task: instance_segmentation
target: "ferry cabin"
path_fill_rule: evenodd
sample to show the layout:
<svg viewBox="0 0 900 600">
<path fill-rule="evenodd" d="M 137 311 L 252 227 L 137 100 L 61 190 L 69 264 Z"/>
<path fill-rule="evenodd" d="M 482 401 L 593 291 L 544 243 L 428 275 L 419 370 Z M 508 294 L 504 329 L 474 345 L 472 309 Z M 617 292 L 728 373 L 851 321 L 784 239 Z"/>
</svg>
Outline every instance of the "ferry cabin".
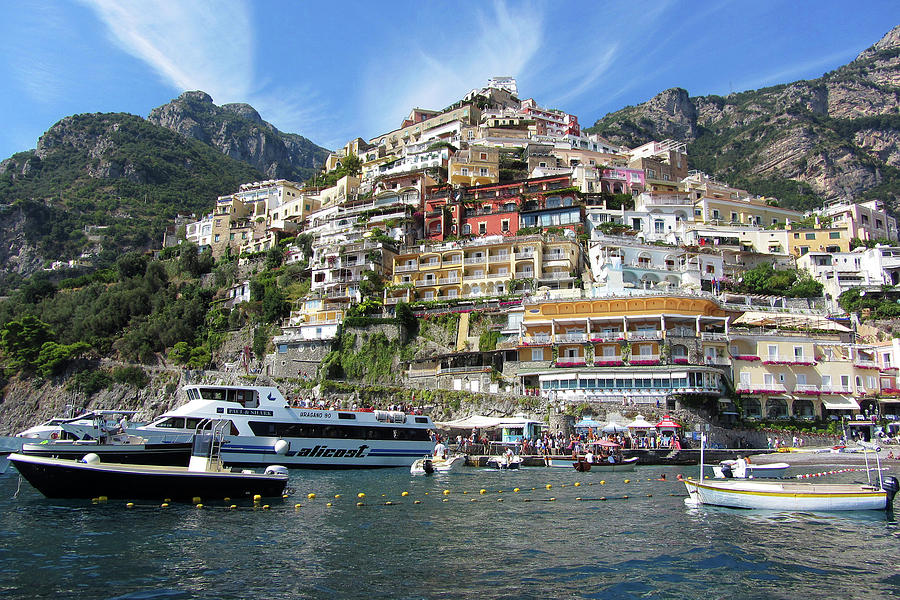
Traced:
<svg viewBox="0 0 900 600">
<path fill-rule="evenodd" d="M 188 403 L 164 414 L 150 424 L 140 428 L 139 434 L 156 441 L 169 440 L 192 433 L 201 418 L 227 419 L 231 424 L 221 453 L 223 462 L 232 465 L 269 465 L 275 463 L 301 468 L 365 468 L 407 466 L 414 460 L 430 452 L 433 446 L 428 432 L 435 427 L 429 416 L 407 414 L 399 411 L 371 411 L 325 410 L 290 406 L 277 388 L 266 386 L 216 386 L 192 385 L 184 388 Z"/>
</svg>

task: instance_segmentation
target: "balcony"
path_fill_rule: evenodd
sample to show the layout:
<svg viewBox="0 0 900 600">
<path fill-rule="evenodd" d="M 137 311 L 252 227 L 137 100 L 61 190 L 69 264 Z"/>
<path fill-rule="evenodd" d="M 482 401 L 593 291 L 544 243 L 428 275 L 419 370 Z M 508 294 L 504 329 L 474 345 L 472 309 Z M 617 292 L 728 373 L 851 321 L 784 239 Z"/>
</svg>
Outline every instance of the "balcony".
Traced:
<svg viewBox="0 0 900 600">
<path fill-rule="evenodd" d="M 419 266 L 420 269 L 435 269 L 441 267 L 441 262 L 437 260 L 432 261 L 421 263 Z"/>
<path fill-rule="evenodd" d="M 625 337 L 624 332 L 610 332 L 606 333 L 590 333 L 590 340 L 593 342 L 611 342 L 624 341 Z"/>
<path fill-rule="evenodd" d="M 580 343 L 588 341 L 587 334 L 583 333 L 569 333 L 565 334 L 555 334 L 555 341 L 558 343 Z"/>
<path fill-rule="evenodd" d="M 813 357 L 803 355 L 785 356 L 778 354 L 769 354 L 763 358 L 763 364 L 768 365 L 810 366 L 813 366 L 817 363 Z"/>
<path fill-rule="evenodd" d="M 508 278 L 512 275 L 508 272 L 498 272 L 496 273 L 488 273 L 485 277 L 489 279 L 504 278 Z"/>
<path fill-rule="evenodd" d="M 666 336 L 669 337 L 696 338 L 697 334 L 694 329 L 679 328 L 674 329 L 666 330 Z"/>
<path fill-rule="evenodd" d="M 781 394 L 786 392 L 785 385 L 774 383 L 767 383 L 765 384 L 753 384 L 748 387 L 741 386 L 736 390 L 738 393 L 751 394 Z"/>
<path fill-rule="evenodd" d="M 719 357 L 706 356 L 704 359 L 704 364 L 712 366 L 729 366 L 731 363 L 729 359 L 724 357 Z"/>
<path fill-rule="evenodd" d="M 481 257 L 464 258 L 464 264 L 468 265 L 475 264 L 485 264 L 487 260 L 483 256 Z"/>
<path fill-rule="evenodd" d="M 701 341 L 717 341 L 728 342 L 728 336 L 723 332 L 701 332 L 700 337 Z"/>
<path fill-rule="evenodd" d="M 438 285 L 438 279 L 425 279 L 423 280 L 419 280 L 414 283 L 415 287 L 420 287 L 433 286 Z"/>
<path fill-rule="evenodd" d="M 566 272 L 550 272 L 548 273 L 544 273 L 538 278 L 544 280 L 558 280 L 575 279 L 570 273 Z"/>
<path fill-rule="evenodd" d="M 515 278 L 518 279 L 530 279 L 534 277 L 534 272 L 529 270 L 530 271 L 517 271 L 515 274 Z"/>
<path fill-rule="evenodd" d="M 406 302 L 406 298 L 404 297 L 389 297 L 384 300 L 384 304 L 387 305 L 393 305 L 397 304 L 401 302 Z"/>
<path fill-rule="evenodd" d="M 444 266 L 448 266 L 459 265 L 462 261 L 461 257 L 457 256 L 455 257 L 443 259 L 442 263 Z"/>
<path fill-rule="evenodd" d="M 441 285 L 459 284 L 461 281 L 459 277 L 450 277 L 446 278 L 438 278 L 438 284 Z"/>
<path fill-rule="evenodd" d="M 494 263 L 509 262 L 510 258 L 510 254 L 503 254 L 499 255 L 493 255 L 489 257 L 489 262 Z"/>
<path fill-rule="evenodd" d="M 852 392 L 849 386 L 835 385 L 825 385 L 823 384 L 820 389 L 822 394 L 851 394 Z"/>
<path fill-rule="evenodd" d="M 636 355 L 632 355 L 629 359 L 629 364 L 633 366 L 647 366 L 660 364 L 660 356 L 657 354 L 638 354 Z"/>
<path fill-rule="evenodd" d="M 651 340 L 660 340 L 662 336 L 662 332 L 658 330 L 653 331 L 629 331 L 627 336 L 630 341 Z"/>
<path fill-rule="evenodd" d="M 811 384 L 796 384 L 794 389 L 794 393 L 798 394 L 809 395 L 818 395 L 820 392 L 820 386 Z"/>
<path fill-rule="evenodd" d="M 394 267 L 394 272 L 396 273 L 409 272 L 413 272 L 418 270 L 419 267 L 416 263 L 411 265 L 398 265 Z"/>
<path fill-rule="evenodd" d="M 855 368 L 876 370 L 879 369 L 878 363 L 872 360 L 856 359 L 852 362 Z"/>
<path fill-rule="evenodd" d="M 568 261 L 569 257 L 563 253 L 551 253 L 547 254 L 543 254 L 542 259 L 544 262 L 553 261 Z"/>
<path fill-rule="evenodd" d="M 522 336 L 521 345 L 527 346 L 540 345 L 550 345 L 552 342 L 552 337 L 548 334 L 543 335 L 527 336 Z"/>
<path fill-rule="evenodd" d="M 485 275 L 483 274 L 478 274 L 474 275 L 467 275 L 463 277 L 463 281 L 476 281 L 485 279 Z"/>
<path fill-rule="evenodd" d="M 532 259 L 537 255 L 533 252 L 521 252 L 515 254 L 515 260 L 530 260 Z"/>
</svg>

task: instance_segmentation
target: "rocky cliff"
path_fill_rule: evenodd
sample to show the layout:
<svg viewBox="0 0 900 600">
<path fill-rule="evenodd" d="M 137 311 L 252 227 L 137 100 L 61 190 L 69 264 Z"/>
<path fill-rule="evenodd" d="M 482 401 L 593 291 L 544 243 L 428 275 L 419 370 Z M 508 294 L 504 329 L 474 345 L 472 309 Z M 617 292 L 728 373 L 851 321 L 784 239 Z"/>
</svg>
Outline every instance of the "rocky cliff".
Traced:
<svg viewBox="0 0 900 600">
<path fill-rule="evenodd" d="M 262 119 L 258 112 L 249 104 L 227 104 L 217 107 L 209 95 L 201 91 L 190 91 L 183 94 L 166 105 L 153 109 L 148 116 L 149 121 L 212 146 L 231 158 L 247 163 L 272 178 L 282 178 L 298 181 L 308 180 L 323 163 L 329 152 L 301 135 L 283 133 Z"/>
<path fill-rule="evenodd" d="M 900 25 L 850 63 L 815 79 L 722 96 L 690 96 L 686 89 L 674 88 L 662 92 L 647 102 L 606 115 L 588 130 L 633 147 L 654 139 L 670 138 L 687 142 L 691 166 L 756 193 L 778 196 L 787 204 L 806 209 L 830 199 L 883 198 L 896 210 L 900 199 Z"/>
</svg>

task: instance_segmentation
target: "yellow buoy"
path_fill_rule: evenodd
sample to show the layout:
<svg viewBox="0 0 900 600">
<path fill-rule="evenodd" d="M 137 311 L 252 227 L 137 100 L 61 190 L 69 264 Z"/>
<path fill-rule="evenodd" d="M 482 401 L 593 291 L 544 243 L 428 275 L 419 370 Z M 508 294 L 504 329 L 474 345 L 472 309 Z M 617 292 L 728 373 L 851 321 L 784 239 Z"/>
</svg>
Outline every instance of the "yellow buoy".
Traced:
<svg viewBox="0 0 900 600">
<path fill-rule="evenodd" d="M 482 495 L 486 494 L 487 492 L 487 490 L 486 489 L 482 489 L 478 492 Z"/>
<path fill-rule="evenodd" d="M 630 479 L 626 479 L 625 478 L 624 483 L 628 484 L 626 483 L 630 483 Z"/>
<path fill-rule="evenodd" d="M 572 485 L 574 485 L 574 487 L 580 487 L 581 483 L 580 482 L 576 482 Z"/>
<path fill-rule="evenodd" d="M 358 498 L 365 498 L 365 493 L 361 492 L 357 494 Z"/>
<path fill-rule="evenodd" d="M 561 484 L 560 487 L 566 487 L 566 484 Z"/>
<path fill-rule="evenodd" d="M 402 497 L 405 497 L 409 495 L 409 492 L 407 491 L 403 491 L 401 494 Z"/>
<path fill-rule="evenodd" d="M 445 496 L 450 494 L 450 490 L 446 489 L 442 492 Z"/>
<path fill-rule="evenodd" d="M 233 504 L 228 508 L 231 510 L 235 510 L 237 509 L 237 505 Z"/>
<path fill-rule="evenodd" d="M 335 494 L 334 498 L 336 499 L 340 499 L 341 498 L 341 494 Z"/>
<path fill-rule="evenodd" d="M 226 503 L 230 502 L 231 499 L 228 497 L 226 497 L 222 500 Z"/>
<path fill-rule="evenodd" d="M 364 506 L 364 503 L 362 502 L 357 502 L 356 506 L 360 507 Z"/>
<path fill-rule="evenodd" d="M 108 497 L 106 496 L 102 496 L 102 495 L 98 497 L 98 501 L 101 502 L 106 502 L 108 501 Z"/>
<path fill-rule="evenodd" d="M 462 493 L 465 495 L 466 494 L 468 494 L 468 491 L 463 491 Z"/>
<path fill-rule="evenodd" d="M 576 497 L 575 499 L 576 501 L 580 501 L 583 499 L 580 497 Z"/>
<path fill-rule="evenodd" d="M 331 502 L 327 502 L 329 503 L 326 503 L 326 507 L 331 507 L 333 506 Z"/>
<path fill-rule="evenodd" d="M 393 505 L 393 502 L 391 501 L 386 501 L 385 504 L 386 505 L 391 506 L 389 505 Z"/>
<path fill-rule="evenodd" d="M 521 489 L 517 487 L 512 491 L 517 492 L 521 491 L 519 490 Z"/>
<path fill-rule="evenodd" d="M 130 502 L 126 504 L 126 508 L 132 508 L 134 507 L 134 503 Z"/>
<path fill-rule="evenodd" d="M 261 495 L 257 494 L 253 496 L 253 501 L 256 502 L 262 501 L 261 500 Z"/>
<path fill-rule="evenodd" d="M 266 504 L 262 506 L 263 510 L 268 510 L 270 509 L 270 505 Z"/>
<path fill-rule="evenodd" d="M 546 487 L 547 490 L 548 488 L 548 490 L 552 488 L 552 484 L 546 484 L 545 488 Z"/>
<path fill-rule="evenodd" d="M 602 485 L 605 485 L 606 481 L 605 483 L 605 480 L 601 480 L 599 483 Z"/>
<path fill-rule="evenodd" d="M 168 508 L 169 506 L 169 504 L 165 502 L 161 504 L 161 508 Z"/>
<path fill-rule="evenodd" d="M 469 500 L 471 501 L 469 502 L 475 502 L 479 501 L 475 498 L 473 498 Z"/>
<path fill-rule="evenodd" d="M 285 499 L 287 499 L 289 495 L 287 494 L 283 494 L 282 498 Z"/>
<path fill-rule="evenodd" d="M 296 503 L 294 507 L 296 509 L 298 509 L 302 507 L 303 506 L 299 503 Z"/>
<path fill-rule="evenodd" d="M 554 501 L 557 499 L 554 497 L 552 497 L 548 500 L 550 501 Z"/>
<path fill-rule="evenodd" d="M 310 493 L 307 495 L 308 499 L 312 500 L 316 498 L 316 494 L 314 493 Z"/>
<path fill-rule="evenodd" d="M 202 503 L 198 503 L 195 505 L 197 509 L 201 509 L 203 508 L 203 504 Z"/>
<path fill-rule="evenodd" d="M 443 498 L 442 501 L 443 502 L 447 502 L 450 501 L 446 498 Z"/>
<path fill-rule="evenodd" d="M 165 498 L 164 501 L 166 503 L 170 503 L 173 501 L 169 498 Z"/>
<path fill-rule="evenodd" d="M 420 500 L 416 500 L 415 499 L 414 504 L 421 504 L 421 501 Z"/>
</svg>

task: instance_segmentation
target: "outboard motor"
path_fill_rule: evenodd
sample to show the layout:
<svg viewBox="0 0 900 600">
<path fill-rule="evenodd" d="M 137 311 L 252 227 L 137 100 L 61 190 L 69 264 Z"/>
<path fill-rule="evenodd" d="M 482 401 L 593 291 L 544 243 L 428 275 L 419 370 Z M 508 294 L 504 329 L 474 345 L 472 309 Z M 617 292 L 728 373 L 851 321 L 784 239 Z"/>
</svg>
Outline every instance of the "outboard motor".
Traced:
<svg viewBox="0 0 900 600">
<path fill-rule="evenodd" d="M 724 478 L 733 478 L 732 464 L 728 463 L 722 463 L 721 468 L 722 474 Z"/>
<path fill-rule="evenodd" d="M 427 457 L 423 459 L 423 469 L 426 474 L 430 474 L 434 473 L 433 461 L 432 457 Z"/>
<path fill-rule="evenodd" d="M 900 483 L 895 476 L 888 476 L 883 478 L 882 488 L 887 494 L 886 505 L 885 509 L 890 509 L 892 506 L 893 500 L 895 496 L 900 488 Z"/>
</svg>

